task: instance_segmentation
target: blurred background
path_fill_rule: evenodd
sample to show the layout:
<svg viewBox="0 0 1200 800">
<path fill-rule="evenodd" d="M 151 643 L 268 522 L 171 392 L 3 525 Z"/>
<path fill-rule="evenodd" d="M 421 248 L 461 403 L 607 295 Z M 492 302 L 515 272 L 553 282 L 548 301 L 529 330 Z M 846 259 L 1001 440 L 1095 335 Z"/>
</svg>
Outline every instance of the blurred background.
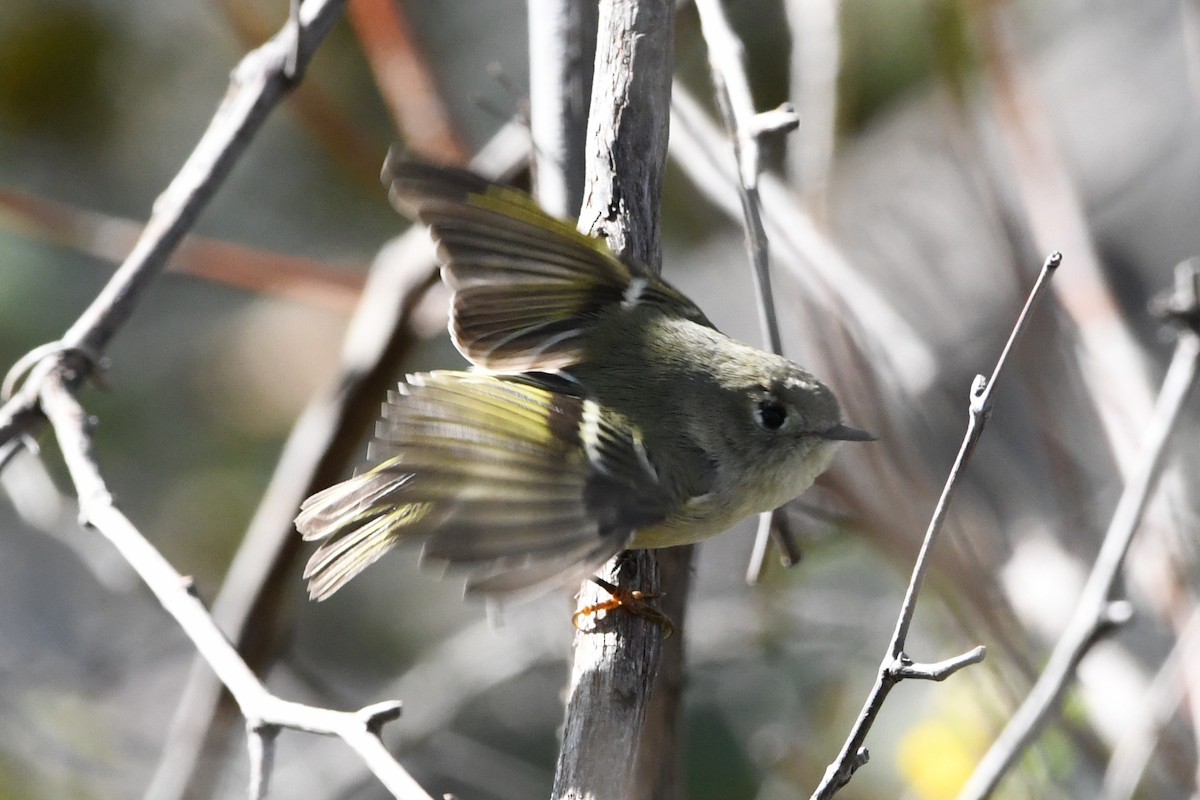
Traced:
<svg viewBox="0 0 1200 800">
<path fill-rule="evenodd" d="M 1052 248 L 1064 251 L 1063 270 L 996 394 L 996 410 L 954 507 L 908 643 L 913 657 L 932 662 L 985 643 L 989 659 L 941 684 L 907 682 L 894 691 L 868 742 L 873 759 L 841 793 L 845 798 L 952 798 L 1023 695 L 1071 613 L 1136 454 L 1174 340 L 1146 304 L 1171 287 L 1173 266 L 1200 251 L 1200 10 L 1192 0 L 927 0 L 730 0 L 725 6 L 745 46 L 758 108 L 794 102 L 802 127 L 766 143 L 764 197 L 786 349 L 844 397 L 849 421 L 883 435 L 876 447 L 843 449 L 835 469 L 789 510 L 805 559 L 747 586 L 751 524 L 701 546 L 687 628 L 685 793 L 690 799 L 806 797 L 836 753 L 874 678 L 924 526 L 961 438 L 972 376 L 990 372 L 1036 270 Z M 527 4 L 353 0 L 296 92 L 271 118 L 200 219 L 193 236 L 113 343 L 101 385 L 86 392 L 102 469 L 126 513 L 209 602 L 217 596 L 297 418 L 337 377 L 342 340 L 370 266 L 394 256 L 386 245 L 408 225 L 390 209 L 376 174 L 392 141 L 446 161 L 465 158 L 528 107 Z M 0 6 L 0 365 L 62 335 L 104 283 L 210 119 L 238 59 L 283 24 L 286 3 L 259 1 L 8 0 Z M 101 538 L 76 526 L 74 500 L 50 438 L 41 461 L 24 455 L 4 470 L 0 538 L 0 798 L 242 797 L 247 771 L 241 720 L 227 711 L 199 757 L 189 789 L 171 785 L 190 770 L 161 758 L 183 728 L 175 718 L 194 657 L 191 645 Z M 549 795 L 572 629 L 566 592 L 490 614 L 403 553 L 389 556 L 325 604 L 307 602 L 296 561 L 274 574 L 268 611 L 246 634 L 271 687 L 285 697 L 347 709 L 398 696 L 406 710 L 386 740 L 428 792 L 474 799 Z M 1133 601 L 1134 620 L 1091 649 L 1062 714 L 1002 785 L 998 797 L 1196 797 L 1197 787 L 1197 541 L 1196 404 L 1191 404 L 1118 592 Z M 759 329 L 739 219 L 726 213 L 732 194 L 698 191 L 697 143 L 715 126 L 706 51 L 694 10 L 684 5 L 676 17 L 677 90 L 699 101 L 678 109 L 664 207 L 666 276 L 696 300 L 724 332 L 757 343 Z M 273 796 L 374 798 L 386 795 L 341 742 L 285 731 L 279 742 Z M 443 333 L 445 296 L 430 290 L 388 375 L 462 364 Z M 343 475 L 362 462 L 366 441 L 354 441 Z M 414 112 L 413 95 L 437 103 Z"/>
</svg>

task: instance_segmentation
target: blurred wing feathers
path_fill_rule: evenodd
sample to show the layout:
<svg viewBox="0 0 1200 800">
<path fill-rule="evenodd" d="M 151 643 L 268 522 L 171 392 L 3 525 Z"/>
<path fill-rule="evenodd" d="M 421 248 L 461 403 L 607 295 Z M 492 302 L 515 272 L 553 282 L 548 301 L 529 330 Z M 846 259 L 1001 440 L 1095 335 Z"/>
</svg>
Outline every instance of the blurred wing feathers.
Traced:
<svg viewBox="0 0 1200 800">
<path fill-rule="evenodd" d="M 313 597 L 325 598 L 402 539 L 423 542 L 425 557 L 469 570 L 471 590 L 494 593 L 533 589 L 551 580 L 561 582 L 593 568 L 624 547 L 635 530 L 662 520 L 670 510 L 638 433 L 585 398 L 556 391 L 531 381 L 455 372 L 414 375 L 388 402 L 372 450 L 383 461 L 374 469 L 313 496 L 304 505 L 296 524 L 306 538 L 323 541 L 305 570 Z"/>
<path fill-rule="evenodd" d="M 683 295 L 644 269 L 627 265 L 613 255 L 602 239 L 582 235 L 572 225 L 548 216 L 524 193 L 496 185 L 468 172 L 405 160 L 391 153 L 383 171 L 394 205 L 430 226 L 444 259 L 443 278 L 455 294 L 452 304 L 451 332 L 457 347 L 474 364 L 495 371 L 549 371 L 568 367 L 584 359 L 582 340 L 588 326 L 600 315 L 636 303 L 654 303 L 674 314 L 709 324 L 703 314 Z"/>
</svg>

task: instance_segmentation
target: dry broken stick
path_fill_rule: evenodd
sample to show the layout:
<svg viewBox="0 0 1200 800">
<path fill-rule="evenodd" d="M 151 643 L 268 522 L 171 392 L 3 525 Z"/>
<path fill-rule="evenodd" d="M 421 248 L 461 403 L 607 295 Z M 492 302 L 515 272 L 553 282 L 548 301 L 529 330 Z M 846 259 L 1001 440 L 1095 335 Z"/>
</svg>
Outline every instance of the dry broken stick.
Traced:
<svg viewBox="0 0 1200 800">
<path fill-rule="evenodd" d="M 53 371 L 39 383 L 40 406 L 51 423 L 79 499 L 81 523 L 102 533 L 130 564 L 178 624 L 232 694 L 247 721 L 253 763 L 251 797 L 264 796 L 273 734 L 283 727 L 343 738 L 395 797 L 404 800 L 432 800 L 388 752 L 379 737 L 383 724 L 399 717 L 400 703 L 384 702 L 353 712 L 342 712 L 286 701 L 270 693 L 253 673 L 214 622 L 194 592 L 191 582 L 179 574 L 116 506 L 94 458 L 90 433 L 91 422 L 69 387 L 79 382 L 71 375 Z"/>
<path fill-rule="evenodd" d="M 990 795 L 1003 776 L 1038 734 L 1051 711 L 1056 708 L 1081 659 L 1113 620 L 1111 596 L 1126 555 L 1163 468 L 1166 451 L 1182 409 L 1196 382 L 1197 370 L 1200 365 L 1200 277 L 1189 262 L 1178 269 L 1176 294 L 1164 304 L 1165 315 L 1179 324 L 1180 331 L 1172 361 L 1165 376 L 1145 436 L 1140 459 L 1120 498 L 1076 610 L 1032 690 L 985 756 L 958 797 L 962 800 L 980 800 Z"/>
<path fill-rule="evenodd" d="M 1052 275 L 1061 262 L 1061 255 L 1055 252 L 1046 261 L 990 377 L 977 375 L 970 392 L 968 427 L 924 537 L 888 648 L 880 665 L 875 683 L 847 739 L 837 757 L 828 767 L 822 780 L 810 800 L 828 800 L 851 779 L 856 770 L 867 762 L 869 757 L 865 744 L 866 737 L 891 689 L 903 679 L 943 680 L 965 666 L 983 661 L 985 649 L 981 646 L 946 660 L 929 664 L 915 663 L 905 651 L 907 636 L 914 615 L 916 600 L 928 569 L 930 553 L 944 522 L 952 498 L 991 412 L 992 392 L 1007 358 L 1025 327 L 1031 312 L 1042 295 Z"/>
</svg>

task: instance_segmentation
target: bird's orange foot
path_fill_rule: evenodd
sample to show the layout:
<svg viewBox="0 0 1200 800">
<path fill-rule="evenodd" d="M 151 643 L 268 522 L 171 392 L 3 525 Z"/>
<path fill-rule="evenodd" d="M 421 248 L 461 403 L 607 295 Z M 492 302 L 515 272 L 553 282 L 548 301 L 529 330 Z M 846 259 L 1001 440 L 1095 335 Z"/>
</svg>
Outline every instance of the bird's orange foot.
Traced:
<svg viewBox="0 0 1200 800">
<path fill-rule="evenodd" d="M 572 617 L 572 625 L 579 630 L 583 630 L 582 621 L 586 618 L 590 618 L 601 612 L 607 612 L 620 609 L 659 625 L 664 633 L 664 638 L 668 638 L 674 633 L 674 625 L 666 615 L 651 605 L 650 601 L 662 597 L 662 592 L 646 592 L 639 590 L 628 590 L 622 589 L 603 579 L 593 576 L 591 580 L 610 594 L 610 598 L 602 602 L 590 605 L 576 611 Z M 595 630 L 594 623 L 590 629 Z"/>
</svg>

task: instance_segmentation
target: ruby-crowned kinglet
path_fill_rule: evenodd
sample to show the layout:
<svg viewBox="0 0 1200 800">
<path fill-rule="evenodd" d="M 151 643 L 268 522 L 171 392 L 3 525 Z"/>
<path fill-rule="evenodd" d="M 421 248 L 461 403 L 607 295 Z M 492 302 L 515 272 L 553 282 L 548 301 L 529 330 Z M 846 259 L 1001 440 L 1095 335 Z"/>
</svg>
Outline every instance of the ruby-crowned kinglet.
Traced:
<svg viewBox="0 0 1200 800">
<path fill-rule="evenodd" d="M 305 572 L 313 598 L 325 599 L 400 541 L 422 542 L 423 558 L 467 569 L 468 591 L 505 594 L 580 581 L 621 550 L 687 544 L 715 535 L 750 515 L 776 508 L 804 491 L 828 467 L 838 441 L 875 438 L 842 423 L 834 393 L 804 369 L 781 357 L 742 344 L 720 333 L 689 299 L 641 265 L 618 260 L 603 242 L 545 214 L 529 197 L 469 173 L 406 160 L 391 153 L 382 174 L 396 208 L 428 225 L 440 245 L 443 281 L 454 291 L 449 327 L 456 347 L 477 369 L 414 374 L 388 398 L 370 455 L 376 467 L 306 499 L 295 524 L 306 539 L 321 541 Z"/>
</svg>

